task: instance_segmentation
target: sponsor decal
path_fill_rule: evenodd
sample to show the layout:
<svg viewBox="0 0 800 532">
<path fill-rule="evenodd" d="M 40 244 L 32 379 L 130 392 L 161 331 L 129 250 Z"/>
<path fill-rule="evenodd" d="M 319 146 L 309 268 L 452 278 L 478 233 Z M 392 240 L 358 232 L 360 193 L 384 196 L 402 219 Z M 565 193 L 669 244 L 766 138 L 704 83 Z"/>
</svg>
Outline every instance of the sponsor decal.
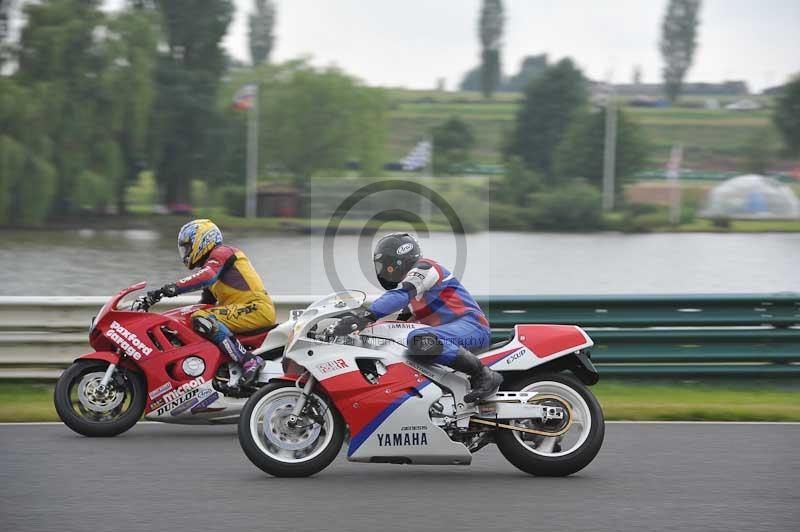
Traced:
<svg viewBox="0 0 800 532">
<path fill-rule="evenodd" d="M 396 254 L 399 255 L 403 255 L 411 251 L 414 247 L 412 243 L 405 243 L 397 248 L 396 250 Z"/>
<path fill-rule="evenodd" d="M 168 402 L 163 405 L 156 410 L 156 415 L 158 416 L 166 413 L 175 409 L 181 405 L 193 399 L 198 395 L 199 391 L 198 389 L 192 389 L 187 392 L 174 401 Z M 178 415 L 176 413 L 172 415 Z"/>
<path fill-rule="evenodd" d="M 166 382 L 157 388 L 149 392 L 149 396 L 152 401 L 164 393 L 172 389 L 172 385 L 170 382 Z"/>
<path fill-rule="evenodd" d="M 323 374 L 331 373 L 332 372 L 336 372 L 340 370 L 349 368 L 349 365 L 347 361 L 343 359 L 337 359 L 322 363 L 317 365 L 317 369 Z"/>
<path fill-rule="evenodd" d="M 391 323 L 390 325 L 389 323 L 389 328 L 400 329 L 414 329 L 416 324 L 412 323 Z"/>
<path fill-rule="evenodd" d="M 403 362 L 407 365 L 411 367 L 421 374 L 427 377 L 432 379 L 436 377 L 436 373 L 435 373 L 428 367 L 422 365 L 406 358 Z"/>
<path fill-rule="evenodd" d="M 214 391 L 214 392 L 199 401 L 196 405 L 192 407 L 191 412 L 193 414 L 204 412 L 216 409 L 208 409 L 207 407 L 216 401 L 220 396 L 218 392 Z"/>
<path fill-rule="evenodd" d="M 520 350 L 513 353 L 506 357 L 506 364 L 509 365 L 526 354 L 527 354 L 527 349 L 520 349 Z"/>
<path fill-rule="evenodd" d="M 170 402 L 175 400 L 192 390 L 200 387 L 205 382 L 205 378 L 201 376 L 183 384 L 177 388 L 165 394 L 163 398 L 164 402 Z"/>
<path fill-rule="evenodd" d="M 207 269 L 206 268 L 202 268 L 202 269 L 197 271 L 197 272 L 185 277 L 178 280 L 176 284 L 184 284 L 188 283 L 192 280 L 206 273 Z"/>
<path fill-rule="evenodd" d="M 152 348 L 148 346 L 134 334 L 116 321 L 111 321 L 110 330 L 105 332 L 105 336 L 117 345 L 125 354 L 138 361 L 143 355 L 147 356 L 151 354 Z"/>
<path fill-rule="evenodd" d="M 195 397 L 182 403 L 178 406 L 172 409 L 170 413 L 173 416 L 177 416 L 183 413 L 190 408 L 195 405 L 199 401 L 198 397 Z"/>
<path fill-rule="evenodd" d="M 381 447 L 418 446 L 428 445 L 427 432 L 411 431 L 413 432 L 406 432 L 377 434 L 378 444 Z"/>
</svg>

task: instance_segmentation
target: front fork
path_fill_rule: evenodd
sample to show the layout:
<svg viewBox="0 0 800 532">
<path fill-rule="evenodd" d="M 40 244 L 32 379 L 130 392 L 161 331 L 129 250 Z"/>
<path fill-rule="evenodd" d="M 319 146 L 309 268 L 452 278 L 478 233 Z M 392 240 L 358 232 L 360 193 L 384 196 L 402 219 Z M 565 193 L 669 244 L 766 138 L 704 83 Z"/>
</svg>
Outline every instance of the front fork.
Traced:
<svg viewBox="0 0 800 532">
<path fill-rule="evenodd" d="M 309 396 L 315 382 L 313 375 L 309 374 L 308 379 L 302 390 L 301 396 L 296 403 L 290 415 L 287 420 L 287 425 L 291 428 L 295 428 L 299 420 L 299 417 L 302 411 L 305 407 Z"/>
<path fill-rule="evenodd" d="M 97 391 L 104 392 L 107 388 L 108 384 L 113 376 L 113 374 L 117 366 L 116 364 L 110 363 L 101 380 Z"/>
</svg>

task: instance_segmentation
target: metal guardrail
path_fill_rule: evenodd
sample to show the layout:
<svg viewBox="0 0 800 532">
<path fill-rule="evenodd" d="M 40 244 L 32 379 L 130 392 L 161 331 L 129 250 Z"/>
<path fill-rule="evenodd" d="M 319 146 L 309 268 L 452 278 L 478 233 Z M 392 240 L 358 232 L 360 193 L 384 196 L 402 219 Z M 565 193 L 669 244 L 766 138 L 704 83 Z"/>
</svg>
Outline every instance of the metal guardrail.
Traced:
<svg viewBox="0 0 800 532">
<path fill-rule="evenodd" d="M 800 293 L 772 294 L 661 296 L 550 296 L 543 297 L 495 296 L 477 298 L 492 323 L 495 340 L 506 339 L 515 323 L 560 323 L 577 324 L 586 328 L 595 341 L 592 357 L 603 376 L 665 376 L 683 378 L 718 376 L 769 377 L 800 377 Z M 0 378 L 54 378 L 76 357 L 89 351 L 88 328 L 91 318 L 109 298 L 103 297 L 0 297 Z M 315 296 L 274 296 L 279 320 L 287 319 L 290 310 L 307 306 Z M 195 297 L 180 297 L 159 303 L 158 310 L 195 303 Z"/>
</svg>

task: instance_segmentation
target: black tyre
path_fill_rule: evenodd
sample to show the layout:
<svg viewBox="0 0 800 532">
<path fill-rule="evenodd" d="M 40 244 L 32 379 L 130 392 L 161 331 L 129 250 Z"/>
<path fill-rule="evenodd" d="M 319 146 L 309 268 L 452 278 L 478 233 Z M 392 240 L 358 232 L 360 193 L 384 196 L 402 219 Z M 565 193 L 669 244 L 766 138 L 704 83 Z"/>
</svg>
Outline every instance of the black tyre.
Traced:
<svg viewBox="0 0 800 532">
<path fill-rule="evenodd" d="M 522 471 L 536 476 L 566 476 L 581 470 L 591 462 L 600 450 L 604 437 L 604 417 L 598 401 L 585 385 L 570 375 L 563 373 L 530 375 L 502 389 L 518 391 L 538 391 L 545 395 L 554 395 L 567 402 L 573 411 L 573 423 L 567 433 L 557 438 L 549 438 L 503 429 L 498 430 L 496 437 L 497 446 L 506 459 Z M 522 426 L 531 426 L 528 422 L 510 422 Z"/>
<path fill-rule="evenodd" d="M 310 415 L 301 417 L 295 427 L 287 425 L 287 419 L 302 392 L 292 383 L 278 382 L 265 385 L 250 397 L 244 407 L 239 419 L 238 434 L 241 447 L 252 463 L 268 474 L 279 477 L 306 477 L 321 471 L 335 459 L 341 448 L 345 433 L 345 424 L 339 413 L 327 397 L 315 391 L 310 395 Z"/>
<path fill-rule="evenodd" d="M 118 367 L 105 392 L 99 391 L 97 387 L 108 366 L 107 362 L 96 360 L 79 360 L 63 372 L 56 385 L 54 393 L 54 405 L 60 419 L 73 431 L 88 437 L 112 437 L 127 431 L 137 423 L 144 411 L 146 399 L 146 386 L 142 375 Z"/>
</svg>

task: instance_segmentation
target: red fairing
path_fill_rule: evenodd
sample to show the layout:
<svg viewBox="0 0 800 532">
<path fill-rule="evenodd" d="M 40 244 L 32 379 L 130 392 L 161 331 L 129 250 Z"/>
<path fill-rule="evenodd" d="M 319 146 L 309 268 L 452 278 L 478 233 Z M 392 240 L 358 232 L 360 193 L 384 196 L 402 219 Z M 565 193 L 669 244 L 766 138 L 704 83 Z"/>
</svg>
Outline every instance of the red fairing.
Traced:
<svg viewBox="0 0 800 532">
<path fill-rule="evenodd" d="M 209 305 L 196 305 L 172 310 L 162 314 L 115 309 L 118 299 L 133 290 L 128 289 L 112 299 L 99 316 L 90 335 L 90 343 L 97 352 L 81 357 L 102 360 L 139 371 L 144 375 L 148 391 L 147 414 L 163 404 L 162 396 L 168 391 L 178 389 L 182 386 L 193 386 L 213 380 L 221 364 L 231 362 L 212 342 L 196 333 L 191 326 L 191 314 Z M 204 369 L 201 375 L 192 378 L 182 371 L 182 361 L 189 356 L 199 357 L 204 362 Z"/>
<path fill-rule="evenodd" d="M 580 327 L 569 325 L 553 325 L 547 324 L 535 325 L 515 325 L 515 332 L 517 340 L 531 351 L 539 359 L 576 351 L 592 345 L 592 341 Z"/>
<path fill-rule="evenodd" d="M 381 376 L 380 385 L 371 384 L 356 367 L 353 371 L 330 377 L 319 382 L 334 402 L 350 428 L 350 433 L 355 437 L 372 421 L 391 405 L 411 392 L 428 384 L 430 381 L 411 367 L 403 363 L 396 363 L 388 366 L 386 373 Z"/>
</svg>

